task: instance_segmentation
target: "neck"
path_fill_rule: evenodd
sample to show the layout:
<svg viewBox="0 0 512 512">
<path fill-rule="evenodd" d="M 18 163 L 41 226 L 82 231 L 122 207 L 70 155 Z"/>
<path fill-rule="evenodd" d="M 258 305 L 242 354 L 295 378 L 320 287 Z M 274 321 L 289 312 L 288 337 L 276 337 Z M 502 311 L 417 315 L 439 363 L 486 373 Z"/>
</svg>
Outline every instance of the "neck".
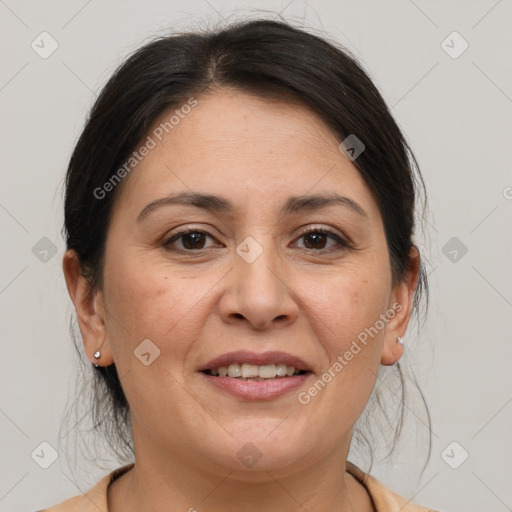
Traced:
<svg viewBox="0 0 512 512">
<path fill-rule="evenodd" d="M 174 454 L 170 456 L 157 449 L 147 449 L 148 445 L 144 444 L 144 450 L 138 450 L 135 445 L 136 463 L 132 469 L 114 481 L 108 491 L 108 512 L 133 512 L 147 509 L 156 512 L 172 510 L 222 512 L 233 510 L 277 512 L 284 510 L 306 510 L 310 512 L 332 510 L 351 512 L 355 510 L 373 510 L 367 492 L 352 476 L 344 471 L 348 452 L 347 446 L 341 446 L 314 464 L 301 467 L 295 471 L 271 471 L 251 472 L 250 479 L 246 474 L 221 468 L 216 471 L 210 471 L 191 465 L 189 456 L 181 459 Z"/>
</svg>

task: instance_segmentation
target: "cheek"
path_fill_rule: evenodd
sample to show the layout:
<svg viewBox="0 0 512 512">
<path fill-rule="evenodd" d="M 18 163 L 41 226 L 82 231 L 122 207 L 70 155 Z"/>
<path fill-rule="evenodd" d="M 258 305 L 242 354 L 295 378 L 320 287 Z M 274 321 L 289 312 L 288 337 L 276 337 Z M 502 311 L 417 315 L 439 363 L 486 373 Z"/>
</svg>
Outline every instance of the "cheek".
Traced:
<svg viewBox="0 0 512 512">
<path fill-rule="evenodd" d="M 339 406 L 338 411 L 361 409 L 359 404 L 364 404 L 373 387 L 380 362 L 386 323 L 382 321 L 382 315 L 386 315 L 390 291 L 390 272 L 376 264 L 351 268 L 346 268 L 327 281 L 325 289 L 305 299 L 313 308 L 309 319 L 326 356 L 320 378 L 329 383 L 326 387 L 328 391 L 325 396 L 328 402 L 336 402 Z"/>
<path fill-rule="evenodd" d="M 329 275 L 323 287 L 309 287 L 315 291 L 303 299 L 310 306 L 318 319 L 317 322 L 319 330 L 324 325 L 325 338 L 329 343 L 329 352 L 336 350 L 343 350 L 346 344 L 376 323 L 382 313 L 386 312 L 391 290 L 389 269 L 370 262 L 368 265 L 348 266 Z"/>
<path fill-rule="evenodd" d="M 109 333 L 115 358 L 119 364 L 119 359 L 131 354 L 143 340 L 149 339 L 158 347 L 162 354 L 171 353 L 170 363 L 177 365 L 182 362 L 191 344 L 199 335 L 202 323 L 200 319 L 204 298 L 215 283 L 216 279 L 206 277 L 197 280 L 193 275 L 176 277 L 165 267 L 143 263 L 136 258 L 132 259 L 119 259 L 115 267 L 105 268 L 105 298 L 110 319 Z"/>
</svg>

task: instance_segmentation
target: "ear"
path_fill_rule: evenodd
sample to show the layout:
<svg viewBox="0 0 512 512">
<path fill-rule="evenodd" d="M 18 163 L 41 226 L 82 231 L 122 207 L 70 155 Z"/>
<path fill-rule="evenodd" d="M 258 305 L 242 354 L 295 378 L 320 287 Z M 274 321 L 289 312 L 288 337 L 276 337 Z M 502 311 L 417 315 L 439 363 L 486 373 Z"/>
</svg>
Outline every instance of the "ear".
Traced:
<svg viewBox="0 0 512 512">
<path fill-rule="evenodd" d="M 75 251 L 69 249 L 64 255 L 62 264 L 68 292 L 76 310 L 86 356 L 91 362 L 100 366 L 107 366 L 113 363 L 113 358 L 108 338 L 105 310 L 103 304 L 103 293 L 99 290 L 91 290 L 89 279 L 82 274 L 79 260 Z M 94 359 L 93 354 L 99 349 L 101 354 L 100 359 Z"/>
<path fill-rule="evenodd" d="M 411 316 L 415 292 L 418 283 L 420 266 L 420 258 L 418 249 L 414 245 L 410 251 L 410 268 L 403 277 L 401 281 L 397 283 L 393 289 L 389 306 L 389 311 L 395 311 L 394 316 L 387 322 L 386 331 L 381 357 L 381 363 L 384 365 L 392 365 L 402 357 L 404 349 L 403 345 L 397 342 L 398 337 L 403 337 L 406 331 Z"/>
</svg>

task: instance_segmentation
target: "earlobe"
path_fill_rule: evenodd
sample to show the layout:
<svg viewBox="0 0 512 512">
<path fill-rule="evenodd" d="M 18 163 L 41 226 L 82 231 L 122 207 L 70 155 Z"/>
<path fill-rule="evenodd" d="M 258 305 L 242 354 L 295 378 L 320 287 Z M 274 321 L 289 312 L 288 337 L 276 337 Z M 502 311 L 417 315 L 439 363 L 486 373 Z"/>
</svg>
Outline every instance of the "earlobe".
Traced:
<svg viewBox="0 0 512 512">
<path fill-rule="evenodd" d="M 401 358 L 404 352 L 404 342 L 402 337 L 396 336 L 395 342 L 389 341 L 387 335 L 386 338 L 383 349 L 381 357 L 381 364 L 387 366 L 393 365 L 395 363 Z"/>
<path fill-rule="evenodd" d="M 102 294 L 100 290 L 91 290 L 90 280 L 81 272 L 81 266 L 75 251 L 69 250 L 65 254 L 63 260 L 63 269 L 68 292 L 75 308 L 84 346 L 84 351 L 88 359 L 97 366 L 107 366 L 113 363 L 113 359 L 108 340 L 108 334 L 104 309 L 102 299 Z"/>
<path fill-rule="evenodd" d="M 415 294 L 419 278 L 420 262 L 419 251 L 414 245 L 410 252 L 410 264 L 409 269 L 404 277 L 395 287 L 392 293 L 391 304 L 395 307 L 396 313 L 386 326 L 386 332 L 381 357 L 381 364 L 386 365 L 391 365 L 395 363 L 402 357 L 404 350 L 404 335 L 407 329 L 413 308 Z"/>
</svg>

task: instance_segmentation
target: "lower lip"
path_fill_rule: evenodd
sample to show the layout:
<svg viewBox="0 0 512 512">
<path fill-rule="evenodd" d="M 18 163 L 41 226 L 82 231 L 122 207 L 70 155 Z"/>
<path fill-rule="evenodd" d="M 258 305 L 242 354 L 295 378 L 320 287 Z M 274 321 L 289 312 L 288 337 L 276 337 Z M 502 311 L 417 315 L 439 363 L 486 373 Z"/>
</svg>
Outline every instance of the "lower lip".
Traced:
<svg viewBox="0 0 512 512">
<path fill-rule="evenodd" d="M 279 397 L 300 387 L 312 374 L 308 371 L 307 373 L 290 377 L 284 377 L 266 381 L 245 381 L 237 378 L 213 376 L 202 373 L 208 383 L 223 391 L 235 396 L 249 400 L 270 400 Z"/>
</svg>

